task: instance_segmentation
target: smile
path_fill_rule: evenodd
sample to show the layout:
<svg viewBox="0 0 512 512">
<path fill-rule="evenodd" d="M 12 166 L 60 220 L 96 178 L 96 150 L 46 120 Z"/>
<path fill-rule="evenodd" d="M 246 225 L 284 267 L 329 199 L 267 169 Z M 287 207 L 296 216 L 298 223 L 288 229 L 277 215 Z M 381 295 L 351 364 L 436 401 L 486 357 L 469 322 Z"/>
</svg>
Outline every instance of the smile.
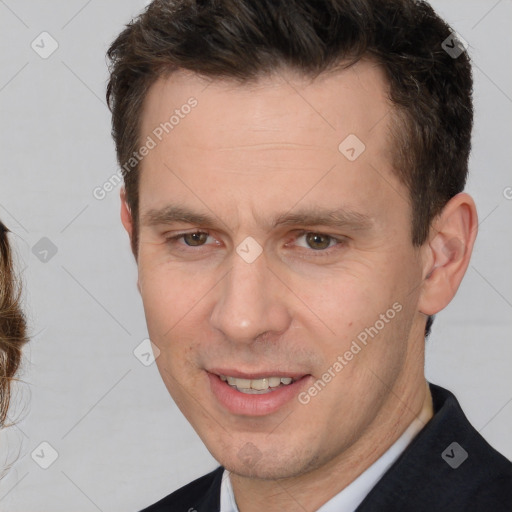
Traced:
<svg viewBox="0 0 512 512">
<path fill-rule="evenodd" d="M 219 375 L 221 380 L 228 383 L 229 386 L 240 392 L 248 394 L 263 394 L 274 391 L 281 387 L 289 385 L 296 380 L 290 377 L 280 377 L 276 376 L 256 379 L 248 379 L 232 377 L 232 376 Z"/>
<path fill-rule="evenodd" d="M 270 371 L 266 374 L 262 373 L 243 374 L 233 369 L 206 371 L 209 381 L 212 395 L 219 406 L 232 414 L 246 416 L 262 416 L 275 413 L 288 404 L 298 403 L 295 399 L 298 395 L 314 378 L 310 375 L 294 373 L 290 373 L 283 375 L 279 375 L 279 371 L 274 372 Z"/>
</svg>

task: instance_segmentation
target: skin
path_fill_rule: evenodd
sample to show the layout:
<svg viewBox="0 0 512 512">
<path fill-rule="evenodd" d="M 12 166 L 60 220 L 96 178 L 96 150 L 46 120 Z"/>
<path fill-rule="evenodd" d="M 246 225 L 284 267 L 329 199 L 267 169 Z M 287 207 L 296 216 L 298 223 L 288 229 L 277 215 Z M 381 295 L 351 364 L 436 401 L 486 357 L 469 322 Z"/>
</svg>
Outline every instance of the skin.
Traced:
<svg viewBox="0 0 512 512">
<path fill-rule="evenodd" d="M 432 415 L 431 397 L 424 376 L 424 331 L 426 315 L 437 313 L 451 301 L 465 272 L 476 234 L 477 218 L 474 203 L 466 193 L 454 197 L 434 221 L 429 239 L 419 248 L 411 245 L 411 209 L 407 191 L 392 171 L 391 110 L 384 75 L 374 63 L 363 61 L 348 69 L 325 74 L 312 81 L 285 71 L 250 84 L 207 80 L 181 71 L 156 81 L 147 94 L 141 121 L 141 141 L 193 95 L 199 104 L 143 159 L 140 180 L 138 280 L 151 340 L 161 351 L 156 363 L 169 392 L 215 458 L 229 470 L 239 511 L 315 510 L 349 484 L 386 451 L 416 417 L 425 423 Z M 256 416 L 229 413 L 212 394 L 207 370 L 231 367 L 245 373 L 279 370 L 309 375 L 302 390 L 306 390 L 349 349 L 358 334 L 374 324 L 396 302 L 403 308 L 307 405 L 294 398 L 273 413 Z M 305 225 L 299 218 L 275 227 L 272 222 L 278 216 L 315 208 L 351 210 L 366 220 L 360 225 Z M 212 217 L 212 223 L 164 222 L 153 213 L 176 204 Z M 367 147 L 352 163 L 337 148 L 349 134 L 355 134 Z M 237 254 L 236 247 L 249 235 L 263 248 L 260 256 L 250 264 Z M 123 190 L 121 197 L 121 220 L 131 237 L 134 228 Z M 200 244 L 191 246 L 191 237 L 169 241 L 171 235 L 207 231 Z M 307 233 L 323 233 L 321 248 L 312 248 Z"/>
</svg>

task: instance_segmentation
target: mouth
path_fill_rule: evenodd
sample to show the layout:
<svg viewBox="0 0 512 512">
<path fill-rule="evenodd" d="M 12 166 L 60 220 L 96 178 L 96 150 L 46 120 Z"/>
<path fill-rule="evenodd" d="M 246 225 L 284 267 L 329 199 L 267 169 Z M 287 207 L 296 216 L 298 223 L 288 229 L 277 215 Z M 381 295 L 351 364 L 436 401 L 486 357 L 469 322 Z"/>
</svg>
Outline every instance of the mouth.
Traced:
<svg viewBox="0 0 512 512">
<path fill-rule="evenodd" d="M 298 400 L 294 400 L 305 387 L 309 385 L 313 379 L 312 375 L 301 373 L 282 373 L 278 370 L 264 373 L 242 373 L 233 369 L 223 369 L 219 370 L 210 370 L 206 372 L 210 382 L 210 389 L 218 405 L 232 414 L 244 416 L 263 416 L 276 412 L 291 402 L 299 404 Z"/>
<path fill-rule="evenodd" d="M 299 378 L 285 377 L 278 376 L 266 377 L 255 379 L 239 378 L 220 374 L 219 379 L 226 383 L 231 387 L 242 393 L 249 394 L 264 394 L 272 392 L 284 386 L 287 386 L 300 379 Z"/>
</svg>

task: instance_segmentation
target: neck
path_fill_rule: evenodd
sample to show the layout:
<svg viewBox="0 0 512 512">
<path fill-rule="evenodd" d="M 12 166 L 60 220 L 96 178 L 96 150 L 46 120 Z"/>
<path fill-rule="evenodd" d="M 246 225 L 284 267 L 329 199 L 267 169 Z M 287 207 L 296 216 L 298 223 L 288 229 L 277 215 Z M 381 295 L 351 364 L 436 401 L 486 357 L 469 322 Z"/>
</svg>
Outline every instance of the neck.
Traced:
<svg viewBox="0 0 512 512">
<path fill-rule="evenodd" d="M 375 420 L 366 430 L 365 434 L 348 450 L 334 457 L 328 464 L 304 474 L 285 479 L 271 481 L 252 479 L 233 474 L 230 476 L 236 501 L 240 512 L 255 512 L 264 509 L 268 512 L 299 509 L 309 512 L 313 512 L 344 489 L 377 460 L 392 446 L 413 422 L 418 422 L 418 431 L 433 417 L 432 397 L 426 381 L 422 378 L 414 388 L 394 389 L 388 406 L 376 416 Z"/>
</svg>

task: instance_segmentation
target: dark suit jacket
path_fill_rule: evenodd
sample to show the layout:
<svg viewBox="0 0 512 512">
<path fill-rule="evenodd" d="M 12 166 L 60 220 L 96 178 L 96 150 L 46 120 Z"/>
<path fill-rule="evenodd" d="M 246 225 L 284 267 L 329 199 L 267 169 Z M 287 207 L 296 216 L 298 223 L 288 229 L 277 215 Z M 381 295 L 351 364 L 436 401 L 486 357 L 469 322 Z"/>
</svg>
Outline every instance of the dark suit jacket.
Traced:
<svg viewBox="0 0 512 512">
<path fill-rule="evenodd" d="M 358 512 L 512 512 L 512 464 L 489 445 L 469 423 L 453 394 L 438 386 L 430 385 L 434 404 L 434 416 L 380 480 L 357 508 Z M 220 512 L 220 490 L 223 468 L 219 467 L 212 472 L 192 482 L 141 512 Z"/>
</svg>

